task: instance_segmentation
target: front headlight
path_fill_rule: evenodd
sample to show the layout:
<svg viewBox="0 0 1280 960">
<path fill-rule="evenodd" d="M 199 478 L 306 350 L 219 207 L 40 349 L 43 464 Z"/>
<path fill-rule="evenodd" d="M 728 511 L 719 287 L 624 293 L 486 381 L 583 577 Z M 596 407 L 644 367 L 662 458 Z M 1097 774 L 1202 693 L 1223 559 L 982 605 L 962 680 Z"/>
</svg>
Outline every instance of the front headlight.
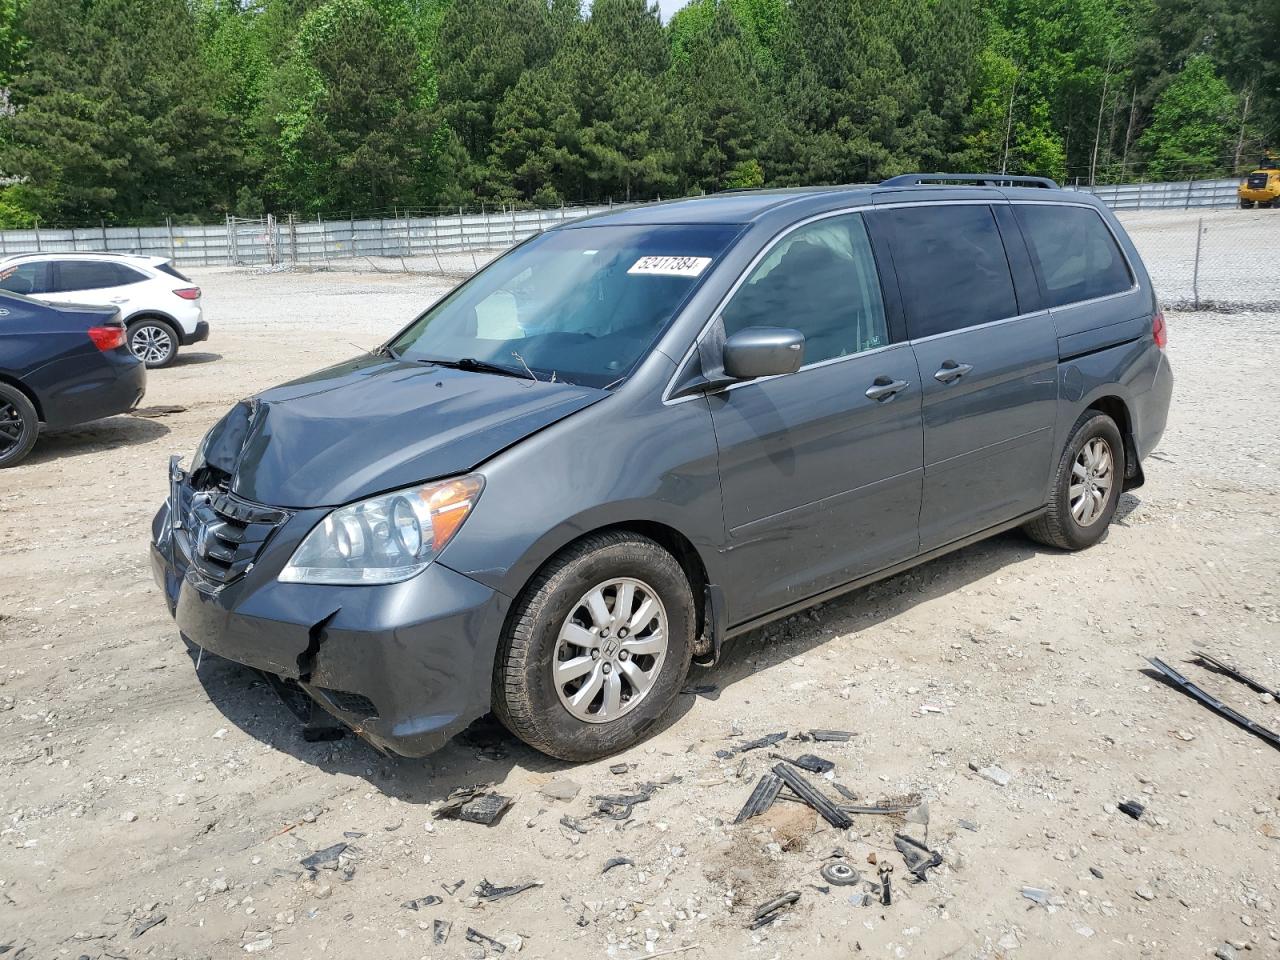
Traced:
<svg viewBox="0 0 1280 960">
<path fill-rule="evenodd" d="M 334 510 L 308 534 L 280 574 L 280 582 L 352 585 L 393 583 L 408 579 L 422 572 L 451 539 L 471 511 L 485 484 L 481 475 L 473 474 L 386 494 Z"/>
</svg>

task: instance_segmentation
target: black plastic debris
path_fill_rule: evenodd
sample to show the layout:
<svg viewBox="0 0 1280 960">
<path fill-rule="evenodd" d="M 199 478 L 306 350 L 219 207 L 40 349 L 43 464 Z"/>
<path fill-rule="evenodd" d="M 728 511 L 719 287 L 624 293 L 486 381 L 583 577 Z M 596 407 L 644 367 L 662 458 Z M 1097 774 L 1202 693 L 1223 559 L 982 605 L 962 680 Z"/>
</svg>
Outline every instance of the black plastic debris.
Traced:
<svg viewBox="0 0 1280 960">
<path fill-rule="evenodd" d="M 848 814 L 889 815 L 905 815 L 919 806 L 919 801 L 912 802 L 898 803 L 883 801 L 873 805 L 841 804 L 839 809 Z"/>
<path fill-rule="evenodd" d="M 772 773 L 766 773 L 760 778 L 747 801 L 733 822 L 740 823 L 762 813 L 771 807 L 778 797 L 783 781 Z"/>
<path fill-rule="evenodd" d="M 432 813 L 435 819 L 451 818 L 490 826 L 497 822 L 513 801 L 511 797 L 489 792 L 489 785 L 476 785 L 457 789 L 452 792 L 443 804 Z"/>
<path fill-rule="evenodd" d="M 750 928 L 754 930 L 773 922 L 781 915 L 781 911 L 799 901 L 801 895 L 799 891 L 789 891 L 761 905 L 754 911 L 753 918 Z"/>
<path fill-rule="evenodd" d="M 482 879 L 472 892 L 479 900 L 487 902 L 502 899 L 513 896 L 529 889 L 543 885 L 543 881 L 537 880 L 500 887 L 495 886 L 486 879 Z"/>
<path fill-rule="evenodd" d="M 787 731 L 770 734 L 742 744 L 731 750 L 718 750 L 715 755 L 721 759 L 729 759 L 739 754 L 749 751 L 773 746 L 787 737 Z"/>
<path fill-rule="evenodd" d="M 300 860 L 300 864 L 306 869 L 314 871 L 322 868 L 337 870 L 340 856 L 349 848 L 347 842 L 341 842 L 315 852 Z"/>
<path fill-rule="evenodd" d="M 625 795 L 593 795 L 591 798 L 596 808 L 594 815 L 607 817 L 616 820 L 625 820 L 631 817 L 634 806 L 648 801 L 657 790 L 657 784 L 647 784 L 640 785 L 637 793 Z"/>
<path fill-rule="evenodd" d="M 1144 805 L 1135 801 L 1126 800 L 1117 804 L 1117 808 L 1122 812 L 1136 820 L 1140 820 L 1145 810 Z"/>
<path fill-rule="evenodd" d="M 856 802 L 858 798 L 856 794 L 844 785 L 838 782 L 833 781 L 832 786 L 842 797 L 851 802 Z"/>
<path fill-rule="evenodd" d="M 718 693 L 718 687 L 714 684 L 697 684 L 695 685 L 688 685 L 681 690 L 682 694 L 707 697 L 709 699 L 715 699 L 712 695 Z"/>
<path fill-rule="evenodd" d="M 809 735 L 814 741 L 821 742 L 848 742 L 855 734 L 849 731 L 819 729 L 809 730 Z"/>
<path fill-rule="evenodd" d="M 830 761 L 812 754 L 806 754 L 793 758 L 780 754 L 771 752 L 769 757 L 784 761 L 812 773 L 822 774 L 834 769 L 836 765 Z"/>
<path fill-rule="evenodd" d="M 797 796 L 814 809 L 831 825 L 839 829 L 845 829 L 852 826 L 852 820 L 838 807 L 823 795 L 799 774 L 784 763 L 778 763 L 773 768 L 773 773 L 785 783 Z"/>
<path fill-rule="evenodd" d="M 1259 693 L 1269 694 L 1277 700 L 1280 700 L 1280 689 L 1271 688 L 1245 674 L 1236 667 L 1226 663 L 1203 650 L 1193 650 L 1192 655 L 1210 669 L 1228 676 L 1249 687 Z"/>
<path fill-rule="evenodd" d="M 577 833 L 582 834 L 588 833 L 587 829 L 580 821 L 565 814 L 559 820 L 560 825 Z"/>
<path fill-rule="evenodd" d="M 882 905 L 887 906 L 892 904 L 891 874 L 893 869 L 892 864 L 885 862 L 881 862 L 878 869 L 880 880 L 880 901 Z"/>
<path fill-rule="evenodd" d="M 447 942 L 451 925 L 450 921 L 439 919 L 433 920 L 432 935 L 432 941 L 434 945 L 443 945 Z"/>
<path fill-rule="evenodd" d="M 895 847 L 903 857 L 907 868 L 919 880 L 923 882 L 928 880 L 927 871 L 942 864 L 943 860 L 941 854 L 931 850 L 926 846 L 908 835 L 896 832 L 894 841 Z"/>
<path fill-rule="evenodd" d="M 442 882 L 441 884 L 442 888 L 450 895 L 452 895 L 463 886 L 465 882 L 464 877 L 448 883 Z"/>
<path fill-rule="evenodd" d="M 165 922 L 168 917 L 163 914 L 157 914 L 148 919 L 141 922 L 135 927 L 131 934 L 131 939 L 137 939 L 154 927 Z"/>
<path fill-rule="evenodd" d="M 364 838 L 367 835 L 363 832 L 357 831 L 344 831 L 343 836 L 349 840 L 356 840 Z"/>
<path fill-rule="evenodd" d="M 626 857 L 614 857 L 606 861 L 601 871 L 602 875 L 619 866 L 634 865 L 634 861 Z"/>
<path fill-rule="evenodd" d="M 857 869 L 845 859 L 838 858 L 830 860 L 823 864 L 820 871 L 823 879 L 834 885 L 841 886 L 856 885 L 860 880 L 860 875 Z"/>
<path fill-rule="evenodd" d="M 435 895 L 428 895 L 423 897 L 409 900 L 401 904 L 402 907 L 415 911 L 439 904 L 443 902 L 442 898 Z"/>
<path fill-rule="evenodd" d="M 1159 671 L 1167 681 L 1185 693 L 1244 729 L 1252 733 L 1280 750 L 1280 734 L 1261 726 L 1233 709 L 1206 692 L 1176 670 L 1158 658 L 1147 658 L 1149 663 Z"/>
<path fill-rule="evenodd" d="M 505 945 L 494 939 L 472 928 L 468 927 L 465 936 L 466 940 L 473 943 L 481 946 L 486 952 L 490 950 L 496 953 L 504 953 L 506 949 Z"/>
</svg>

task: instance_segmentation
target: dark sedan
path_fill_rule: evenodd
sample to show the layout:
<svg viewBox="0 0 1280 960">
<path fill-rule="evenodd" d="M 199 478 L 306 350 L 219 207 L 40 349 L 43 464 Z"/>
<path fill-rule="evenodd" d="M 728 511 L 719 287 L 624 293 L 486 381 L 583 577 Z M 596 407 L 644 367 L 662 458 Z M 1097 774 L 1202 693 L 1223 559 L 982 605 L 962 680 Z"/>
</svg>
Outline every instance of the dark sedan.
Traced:
<svg viewBox="0 0 1280 960">
<path fill-rule="evenodd" d="M 146 368 L 127 348 L 125 328 L 117 308 L 80 305 L 51 305 L 0 290 L 0 468 L 14 466 L 30 452 L 42 427 L 65 427 L 126 412 L 134 408 L 144 395 Z"/>
</svg>

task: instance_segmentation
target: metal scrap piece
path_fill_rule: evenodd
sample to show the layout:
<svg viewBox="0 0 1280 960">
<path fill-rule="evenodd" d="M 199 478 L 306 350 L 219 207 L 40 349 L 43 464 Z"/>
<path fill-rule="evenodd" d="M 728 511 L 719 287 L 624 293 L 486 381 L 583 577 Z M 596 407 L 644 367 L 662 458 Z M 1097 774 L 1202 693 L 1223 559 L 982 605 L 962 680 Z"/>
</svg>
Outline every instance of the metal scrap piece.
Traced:
<svg viewBox="0 0 1280 960">
<path fill-rule="evenodd" d="M 466 940 L 479 945 L 487 951 L 490 949 L 497 953 L 501 953 L 505 952 L 506 948 L 502 943 L 472 928 L 468 927 L 465 936 Z"/>
<path fill-rule="evenodd" d="M 797 772 L 784 763 L 778 763 L 772 768 L 774 774 L 778 777 L 798 796 L 814 809 L 831 825 L 839 829 L 845 829 L 852 826 L 852 822 L 846 813 L 824 796 Z"/>
<path fill-rule="evenodd" d="M 444 945 L 447 941 L 449 934 L 451 925 L 450 921 L 439 919 L 433 920 L 432 937 L 433 945 Z"/>
<path fill-rule="evenodd" d="M 345 842 L 341 842 L 315 852 L 300 860 L 300 865 L 309 870 L 316 870 L 320 868 L 337 869 L 339 858 L 349 845 Z"/>
<path fill-rule="evenodd" d="M 786 738 L 787 732 L 783 731 L 778 733 L 769 734 L 740 745 L 733 749 L 716 751 L 716 756 L 721 759 L 728 759 L 745 752 L 772 746 Z"/>
<path fill-rule="evenodd" d="M 1259 693 L 1271 694 L 1276 700 L 1280 700 L 1280 689 L 1273 689 L 1250 677 L 1239 670 L 1204 651 L 1196 649 L 1191 654 L 1209 668 L 1233 678 Z"/>
<path fill-rule="evenodd" d="M 439 904 L 443 902 L 442 898 L 435 895 L 429 895 L 409 900 L 401 904 L 402 907 L 417 911 L 420 909 Z"/>
<path fill-rule="evenodd" d="M 860 874 L 846 859 L 838 858 L 824 863 L 820 871 L 823 879 L 834 885 L 840 886 L 855 885 L 860 881 Z"/>
<path fill-rule="evenodd" d="M 543 881 L 537 880 L 519 883 L 504 887 L 497 887 L 493 885 L 486 879 L 482 879 L 473 892 L 476 897 L 482 901 L 491 901 L 506 898 L 517 894 L 529 889 L 543 885 Z"/>
<path fill-rule="evenodd" d="M 739 823 L 758 815 L 770 808 L 777 798 L 783 784 L 782 780 L 771 773 L 766 773 L 760 778 L 745 804 L 733 822 Z"/>
<path fill-rule="evenodd" d="M 800 891 L 789 891 L 761 905 L 754 912 L 750 929 L 757 929 L 770 923 L 777 919 L 781 910 L 796 903 L 800 897 Z"/>
<path fill-rule="evenodd" d="M 906 864 L 907 869 L 921 881 L 928 881 L 927 870 L 939 866 L 943 861 L 941 854 L 935 851 L 930 850 L 923 844 L 906 834 L 896 833 L 894 839 L 895 847 L 903 857 Z"/>
<path fill-rule="evenodd" d="M 1159 658 L 1146 658 L 1165 678 L 1184 693 L 1267 742 L 1280 750 L 1280 734 L 1265 728 L 1216 699 Z"/>
</svg>

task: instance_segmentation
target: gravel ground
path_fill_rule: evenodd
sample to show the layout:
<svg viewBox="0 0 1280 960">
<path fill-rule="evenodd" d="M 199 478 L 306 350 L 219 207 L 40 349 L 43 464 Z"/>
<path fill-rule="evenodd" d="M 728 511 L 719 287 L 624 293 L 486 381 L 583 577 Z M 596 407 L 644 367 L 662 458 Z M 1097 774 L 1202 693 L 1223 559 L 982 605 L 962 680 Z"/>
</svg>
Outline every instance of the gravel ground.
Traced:
<svg viewBox="0 0 1280 960">
<path fill-rule="evenodd" d="M 3 473 L 0 497 L 0 943 L 13 957 L 318 957 L 440 958 L 484 955 L 465 935 L 473 927 L 525 956 L 638 958 L 683 949 L 680 957 L 1076 957 L 1211 957 L 1217 948 L 1259 958 L 1280 952 L 1280 802 L 1276 751 L 1143 672 L 1147 654 L 1181 665 L 1200 643 L 1280 686 L 1280 453 L 1271 371 L 1280 359 L 1279 313 L 1171 313 L 1169 351 L 1177 382 L 1168 432 L 1105 542 L 1082 554 L 1064 555 L 1005 534 L 733 642 L 717 668 L 696 671 L 663 730 L 618 758 L 576 767 L 547 759 L 483 723 L 426 761 L 384 759 L 356 739 L 310 745 L 271 691 L 251 672 L 207 656 L 197 672 L 151 582 L 145 551 L 150 516 L 164 496 L 167 455 L 190 452 L 205 429 L 238 397 L 344 357 L 393 331 L 444 288 L 430 277 L 375 274 L 264 275 L 193 270 L 206 293 L 214 337 L 150 379 L 146 405 L 185 408 L 159 417 L 125 416 L 45 436 L 28 463 Z M 929 803 L 928 843 L 944 857 L 925 884 L 907 875 L 886 817 L 860 816 L 851 831 L 832 830 L 798 805 L 779 804 L 767 818 L 731 825 L 755 778 L 774 762 L 763 749 L 724 760 L 715 755 L 753 736 L 821 727 L 856 731 L 849 744 L 779 743 L 778 753 L 819 753 L 837 764 L 832 776 L 868 802 L 920 793 Z M 821 887 L 821 858 L 839 845 L 868 879 L 870 854 L 895 866 L 892 906 L 851 904 L 866 887 Z M 493 828 L 431 817 L 452 788 L 490 780 L 516 803 Z M 1280 729 L 1280 708 L 1226 678 L 1190 665 L 1184 671 L 1257 721 Z M 591 816 L 591 794 L 628 793 L 645 782 L 661 787 L 624 822 Z M 774 925 L 749 931 L 752 908 L 787 889 L 801 892 L 799 903 Z M 482 878 L 499 885 L 541 879 L 542 886 L 486 904 L 472 894 Z M 301 857 L 339 842 L 350 844 L 337 870 L 304 871 Z M 1126 798 L 1147 806 L 1136 822 L 1115 809 Z M 432 943 L 434 920 L 452 924 L 446 945 Z M 402 904 L 434 894 L 443 902 L 413 910 Z M 635 862 L 600 873 L 618 855 Z M 567 813 L 587 832 L 560 825 Z"/>
</svg>

